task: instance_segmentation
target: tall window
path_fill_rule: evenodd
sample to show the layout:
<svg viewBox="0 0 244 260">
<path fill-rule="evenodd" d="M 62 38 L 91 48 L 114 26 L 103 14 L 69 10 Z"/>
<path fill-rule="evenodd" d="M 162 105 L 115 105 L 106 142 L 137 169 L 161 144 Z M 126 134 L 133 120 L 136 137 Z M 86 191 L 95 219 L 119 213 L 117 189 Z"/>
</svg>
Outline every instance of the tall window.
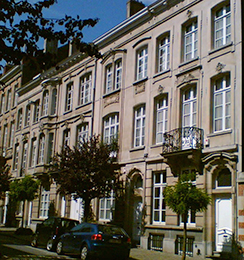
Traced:
<svg viewBox="0 0 244 260">
<path fill-rule="evenodd" d="M 78 144 L 83 142 L 84 139 L 85 141 L 88 140 L 89 131 L 89 127 L 88 123 L 84 123 L 82 124 L 77 126 L 77 141 L 76 143 Z"/>
<path fill-rule="evenodd" d="M 161 98 L 156 101 L 156 139 L 156 143 L 162 143 L 164 140 L 164 133 L 167 131 L 168 127 L 168 97 L 167 95 Z"/>
<path fill-rule="evenodd" d="M 49 94 L 48 90 L 45 90 L 43 94 L 42 110 L 42 116 L 44 116 L 48 115 L 48 108 L 49 98 Z"/>
<path fill-rule="evenodd" d="M 38 160 L 38 164 L 42 164 L 44 163 L 44 159 L 45 145 L 45 135 L 43 134 L 40 135 L 39 144 L 39 149 Z"/>
<path fill-rule="evenodd" d="M 104 142 L 108 144 L 112 142 L 114 140 L 112 139 L 117 139 L 119 124 L 119 118 L 118 114 L 114 114 L 116 115 L 107 116 L 104 120 L 104 132 L 103 130 L 104 138 Z"/>
<path fill-rule="evenodd" d="M 55 115 L 56 114 L 57 106 L 57 90 L 55 87 L 52 91 L 51 110 L 51 115 Z"/>
<path fill-rule="evenodd" d="M 106 66 L 106 76 L 105 89 L 105 93 L 107 94 L 112 92 L 116 90 L 121 88 L 122 76 L 122 59 L 119 59 L 112 63 Z"/>
<path fill-rule="evenodd" d="M 18 84 L 16 84 L 14 88 L 13 101 L 13 107 L 16 107 L 18 102 L 18 95 L 17 91 L 18 87 Z"/>
<path fill-rule="evenodd" d="M 10 130 L 9 143 L 9 147 L 12 147 L 13 145 L 14 136 L 15 128 L 15 123 L 13 120 L 10 125 Z"/>
<path fill-rule="evenodd" d="M 230 4 L 226 4 L 228 5 L 223 6 L 215 11 L 214 16 L 214 47 L 217 48 L 218 48 L 231 42 L 231 13 Z"/>
<path fill-rule="evenodd" d="M 7 146 L 7 141 L 8 129 L 8 125 L 6 125 L 8 124 L 4 125 L 3 140 L 3 156 L 7 155 L 6 154 Z"/>
<path fill-rule="evenodd" d="M 12 92 L 10 88 L 7 93 L 7 100 L 6 107 L 6 111 L 9 111 L 11 108 L 11 106 Z"/>
<path fill-rule="evenodd" d="M 214 117 L 213 124 L 214 128 L 214 132 L 230 129 L 231 125 L 231 116 L 230 112 L 231 102 L 231 93 L 230 78 L 229 74 L 228 74 L 214 81 L 214 87 L 213 85 L 214 91 Z"/>
<path fill-rule="evenodd" d="M 135 120 L 134 125 L 134 147 L 144 146 L 145 132 L 145 118 L 146 120 L 145 111 L 145 105 L 144 105 L 135 109 L 135 113 L 134 120 Z"/>
<path fill-rule="evenodd" d="M 148 47 L 146 46 L 137 51 L 137 64 L 136 79 L 139 80 L 140 80 L 147 77 L 148 63 Z"/>
<path fill-rule="evenodd" d="M 6 106 L 5 101 L 5 96 L 6 95 L 2 94 L 1 99 L 1 109 L 0 107 L 1 111 L 0 112 L 1 114 L 5 112 L 5 107 L 6 109 L 5 104 Z"/>
<path fill-rule="evenodd" d="M 166 186 L 167 185 L 166 178 L 166 171 L 161 171 L 163 172 L 155 172 L 153 175 L 153 223 L 163 223 L 165 222 L 166 212 L 166 207 L 163 195 L 163 190 Z"/>
<path fill-rule="evenodd" d="M 40 111 L 40 100 L 37 100 L 34 104 L 34 111 L 33 122 L 35 123 L 39 121 Z"/>
<path fill-rule="evenodd" d="M 47 162 L 50 163 L 52 159 L 54 147 L 54 135 L 53 133 L 49 133 L 49 137 L 48 135 L 49 140 L 48 145 L 48 149 Z"/>
<path fill-rule="evenodd" d="M 36 161 L 37 149 L 37 140 L 36 138 L 32 138 L 31 143 L 31 147 L 30 162 L 30 166 L 32 167 L 36 165 Z"/>
<path fill-rule="evenodd" d="M 112 191 L 110 197 L 105 197 L 100 199 L 99 204 L 99 220 L 102 221 L 108 221 L 112 220 L 113 216 L 112 214 L 113 214 L 115 203 L 115 201 L 114 196 Z"/>
<path fill-rule="evenodd" d="M 22 107 L 21 110 L 20 108 L 18 112 L 17 123 L 17 130 L 21 129 L 22 125 L 23 116 L 22 111 Z"/>
<path fill-rule="evenodd" d="M 23 145 L 22 160 L 22 169 L 26 169 L 27 163 L 27 158 L 28 146 L 28 142 L 24 142 Z"/>
<path fill-rule="evenodd" d="M 170 35 L 166 35 L 158 40 L 158 72 L 161 72 L 169 69 L 170 55 Z"/>
<path fill-rule="evenodd" d="M 25 126 L 29 126 L 30 124 L 31 110 L 31 109 L 30 105 L 27 105 L 26 107 L 25 122 Z"/>
<path fill-rule="evenodd" d="M 182 127 L 189 127 L 196 126 L 196 122 L 197 106 L 197 91 L 196 86 L 192 86 L 183 91 L 182 100 L 183 98 L 182 105 Z"/>
<path fill-rule="evenodd" d="M 72 110 L 73 94 L 73 82 L 71 83 L 69 83 L 66 88 L 66 100 L 65 107 L 65 111 L 68 111 Z"/>
<path fill-rule="evenodd" d="M 198 53 L 197 55 L 198 34 L 198 26 L 197 21 L 195 21 L 185 26 L 183 30 L 184 30 L 184 61 L 188 61 L 197 57 Z"/>
<path fill-rule="evenodd" d="M 19 144 L 16 144 L 15 147 L 14 159 L 13 164 L 13 169 L 16 170 L 17 170 L 19 162 Z"/>
<path fill-rule="evenodd" d="M 63 134 L 63 146 L 70 146 L 70 129 L 66 129 Z"/>
<path fill-rule="evenodd" d="M 83 105 L 89 103 L 91 100 L 92 81 L 92 74 L 90 73 L 87 74 L 80 78 L 79 96 L 79 100 L 78 105 Z"/>
<path fill-rule="evenodd" d="M 50 191 L 46 191 L 43 187 L 42 189 L 41 195 L 40 208 L 40 217 L 44 217 L 44 218 L 48 217 L 48 213 L 50 200 Z"/>
</svg>

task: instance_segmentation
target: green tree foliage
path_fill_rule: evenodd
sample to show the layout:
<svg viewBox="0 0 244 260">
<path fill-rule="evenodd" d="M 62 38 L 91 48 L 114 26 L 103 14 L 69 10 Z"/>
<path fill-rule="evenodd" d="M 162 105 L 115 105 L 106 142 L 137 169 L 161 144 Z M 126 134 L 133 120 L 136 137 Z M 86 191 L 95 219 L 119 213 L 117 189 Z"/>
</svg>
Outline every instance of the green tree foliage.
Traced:
<svg viewBox="0 0 244 260">
<path fill-rule="evenodd" d="M 177 214 L 181 216 L 184 224 L 183 235 L 183 251 L 182 260 L 185 260 L 186 254 L 186 249 L 187 227 L 187 221 L 189 212 L 196 212 L 194 213 L 205 211 L 210 203 L 211 199 L 204 189 L 200 189 L 194 184 L 193 184 L 192 180 L 195 179 L 195 174 L 182 174 L 178 179 L 177 183 L 173 186 L 168 186 L 165 188 L 163 193 L 166 205 L 173 211 Z"/>
<path fill-rule="evenodd" d="M 44 9 L 51 8 L 58 0 L 45 0 L 33 2 L 34 1 L 22 0 L 18 1 L 12 0 L 0 0 L 0 61 L 4 61 L 11 64 L 18 64 L 23 60 L 35 61 L 43 69 L 55 64 L 55 55 L 47 52 L 45 53 L 39 50 L 38 43 L 41 39 L 46 39 L 50 41 L 55 40 L 63 45 L 68 42 L 73 42 L 80 51 L 89 55 L 95 55 L 99 56 L 96 46 L 91 43 L 86 43 L 82 41 L 83 35 L 82 31 L 84 27 L 95 26 L 99 19 L 82 19 L 78 16 L 75 18 L 66 15 L 60 19 L 53 19 L 45 18 L 43 13 Z"/>
<path fill-rule="evenodd" d="M 110 195 L 111 190 L 115 188 L 114 185 L 116 181 L 118 173 L 116 172 L 117 165 L 111 155 L 114 150 L 111 146 L 100 141 L 99 136 L 91 136 L 88 140 L 84 140 L 76 147 L 71 148 L 67 146 L 63 147 L 62 151 L 55 156 L 52 164 L 51 175 L 59 186 L 58 190 L 62 195 L 71 194 L 75 194 L 75 198 L 82 198 L 84 203 L 84 220 L 87 221 L 90 215 L 90 204 L 92 199 L 108 196 Z"/>
<path fill-rule="evenodd" d="M 0 158 L 0 198 L 1 200 L 4 196 L 5 191 L 7 191 L 9 190 L 9 186 L 11 177 L 10 172 L 10 168 L 6 163 L 6 162 L 5 158 L 1 157 Z"/>
<path fill-rule="evenodd" d="M 39 185 L 39 181 L 37 181 L 31 176 L 27 175 L 21 179 L 16 179 L 12 182 L 10 184 L 10 198 L 12 201 L 19 202 L 23 201 L 23 206 L 22 211 L 24 215 L 25 204 L 25 201 L 32 201 L 37 197 L 37 193 Z M 22 219 L 22 226 L 23 228 L 24 219 Z"/>
</svg>

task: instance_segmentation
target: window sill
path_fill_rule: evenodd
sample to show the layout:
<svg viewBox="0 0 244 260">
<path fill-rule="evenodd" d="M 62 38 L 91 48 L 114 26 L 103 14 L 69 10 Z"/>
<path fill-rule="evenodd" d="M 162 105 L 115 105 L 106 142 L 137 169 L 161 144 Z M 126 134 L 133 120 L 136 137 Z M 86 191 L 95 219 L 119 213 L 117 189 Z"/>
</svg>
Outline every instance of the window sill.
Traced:
<svg viewBox="0 0 244 260">
<path fill-rule="evenodd" d="M 195 61 L 198 61 L 199 59 L 199 57 L 195 58 L 194 58 L 190 60 L 182 62 L 183 63 L 179 64 L 178 68 L 179 66 L 179 68 L 189 64 Z"/>
<path fill-rule="evenodd" d="M 132 152 L 143 150 L 145 149 L 145 146 L 138 146 L 140 147 L 135 147 L 130 149 L 129 151 Z"/>
<path fill-rule="evenodd" d="M 211 55 L 218 52 L 222 50 L 225 50 L 226 48 L 226 52 L 228 52 L 232 51 L 231 46 L 233 46 L 233 42 L 230 43 L 225 45 L 224 45 L 218 48 L 215 48 L 210 51 L 209 50 L 209 55 Z"/>
<path fill-rule="evenodd" d="M 116 89 L 118 90 L 114 90 L 108 93 L 105 93 L 103 96 L 103 98 L 105 98 L 116 93 L 120 92 L 122 90 L 120 89 Z"/>
<path fill-rule="evenodd" d="M 148 77 L 145 77 L 145 78 L 138 80 L 133 83 L 133 85 L 135 85 L 139 84 L 148 80 Z"/>
<path fill-rule="evenodd" d="M 207 137 L 212 137 L 221 135 L 230 134 L 232 133 L 232 129 L 228 129 L 230 130 L 225 130 L 221 131 L 208 134 Z"/>
<path fill-rule="evenodd" d="M 68 114 L 72 112 L 72 110 L 67 110 L 69 111 L 66 111 L 62 114 L 64 115 Z"/>
<path fill-rule="evenodd" d="M 84 104 L 80 105 L 79 105 L 74 109 L 78 110 L 80 108 L 84 107 L 91 104 L 93 102 L 91 101 L 88 102 Z"/>
<path fill-rule="evenodd" d="M 172 70 L 168 69 L 164 71 L 157 72 L 153 77 L 154 78 L 164 75 L 166 75 L 168 77 L 170 76 L 165 74 L 169 74 L 171 71 Z"/>
</svg>

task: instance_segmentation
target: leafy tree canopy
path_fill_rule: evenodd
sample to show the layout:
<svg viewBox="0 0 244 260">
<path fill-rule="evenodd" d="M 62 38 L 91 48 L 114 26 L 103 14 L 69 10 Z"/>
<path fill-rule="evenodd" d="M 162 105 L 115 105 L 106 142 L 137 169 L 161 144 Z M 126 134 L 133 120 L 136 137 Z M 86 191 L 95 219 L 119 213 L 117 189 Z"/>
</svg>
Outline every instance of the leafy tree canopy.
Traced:
<svg viewBox="0 0 244 260">
<path fill-rule="evenodd" d="M 11 177 L 10 172 L 10 167 L 6 164 L 6 160 L 2 157 L 0 159 L 0 197 L 1 199 L 4 195 L 4 192 L 9 190 L 9 186 Z"/>
<path fill-rule="evenodd" d="M 99 136 L 92 136 L 87 140 L 83 140 L 78 147 L 71 148 L 67 146 L 64 146 L 61 152 L 54 157 L 52 171 L 51 175 L 59 186 L 58 191 L 62 194 L 75 194 L 75 198 L 82 198 L 84 202 L 85 206 L 84 214 L 86 219 L 89 215 L 90 207 L 90 201 L 95 198 L 109 196 L 111 190 L 114 189 L 114 185 L 116 180 L 117 174 L 116 170 L 117 166 L 114 162 L 114 160 L 111 156 L 112 152 L 114 152 L 114 145 L 111 145 L 100 142 Z"/>
<path fill-rule="evenodd" d="M 30 201 L 34 200 L 36 198 L 37 194 L 36 195 L 39 186 L 39 182 L 35 180 L 32 176 L 26 175 L 24 178 L 20 179 L 16 179 L 12 182 L 10 184 L 10 195 L 11 199 L 18 201 L 26 201 L 24 200 Z"/>
<path fill-rule="evenodd" d="M 99 19 L 82 19 L 78 16 L 75 18 L 66 15 L 60 19 L 53 19 L 45 18 L 43 12 L 45 8 L 49 8 L 57 2 L 57 0 L 48 0 L 36 1 L 36 3 L 26 0 L 14 1 L 16 0 L 0 0 L 0 61 L 4 61 L 11 64 L 19 64 L 21 60 L 35 60 L 43 70 L 47 68 L 47 62 L 50 67 L 50 58 L 55 63 L 55 58 L 51 56 L 51 53 L 45 53 L 39 50 L 38 43 L 40 39 L 46 39 L 50 41 L 55 40 L 63 44 L 68 42 L 72 42 L 76 45 L 77 49 L 89 55 L 95 55 L 99 56 L 96 46 L 91 43 L 86 43 L 82 41 L 83 36 L 82 29 L 88 26 L 95 26 Z"/>
</svg>

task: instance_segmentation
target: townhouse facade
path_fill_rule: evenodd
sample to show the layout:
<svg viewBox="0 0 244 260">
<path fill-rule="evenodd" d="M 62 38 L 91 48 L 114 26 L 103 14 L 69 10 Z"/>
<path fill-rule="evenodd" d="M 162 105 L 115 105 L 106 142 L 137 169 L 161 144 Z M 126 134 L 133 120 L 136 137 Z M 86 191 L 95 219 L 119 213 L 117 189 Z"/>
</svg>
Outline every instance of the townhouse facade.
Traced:
<svg viewBox="0 0 244 260">
<path fill-rule="evenodd" d="M 125 197 L 122 224 L 134 242 L 143 248 L 180 254 L 182 247 L 183 226 L 180 218 L 164 204 L 163 190 L 166 185 L 173 185 L 181 173 L 195 171 L 197 176 L 194 183 L 208 192 L 212 198 L 212 202 L 207 211 L 200 213 L 189 212 L 188 223 L 188 246 L 187 250 L 189 255 L 210 255 L 215 251 L 221 251 L 224 240 L 234 233 L 244 246 L 244 180 L 242 158 L 242 108 L 243 104 L 242 93 L 242 7 L 241 0 L 186 0 L 158 1 L 146 7 L 132 0 L 127 3 L 127 19 L 94 41 L 103 56 L 99 59 L 85 56 L 70 49 L 69 56 L 60 62 L 57 68 L 52 68 L 35 76 L 25 84 L 21 83 L 23 68 L 15 66 L 0 78 L 5 82 L 1 98 L 1 132 L 2 152 L 8 159 L 13 177 L 20 178 L 29 173 L 37 177 L 44 176 L 53 155 L 64 145 L 74 146 L 80 140 L 93 134 L 100 134 L 105 142 L 110 142 L 114 137 L 118 137 L 119 151 L 117 158 L 125 185 Z M 47 218 L 49 205 L 53 202 L 58 215 L 65 216 L 81 220 L 83 212 L 82 201 L 60 196 L 56 191 L 56 184 L 52 183 L 50 190 L 40 186 L 39 198 L 28 204 L 26 212 L 18 212 L 17 217 L 33 229 L 39 221 Z M 111 198 L 101 198 L 93 201 L 92 205 L 97 221 L 108 222 L 113 220 L 115 199 L 111 194 Z M 2 205 L 2 222 L 6 217 L 6 205 L 8 201 L 7 195 Z M 137 8 L 136 13 L 130 11 L 135 4 Z"/>
</svg>

